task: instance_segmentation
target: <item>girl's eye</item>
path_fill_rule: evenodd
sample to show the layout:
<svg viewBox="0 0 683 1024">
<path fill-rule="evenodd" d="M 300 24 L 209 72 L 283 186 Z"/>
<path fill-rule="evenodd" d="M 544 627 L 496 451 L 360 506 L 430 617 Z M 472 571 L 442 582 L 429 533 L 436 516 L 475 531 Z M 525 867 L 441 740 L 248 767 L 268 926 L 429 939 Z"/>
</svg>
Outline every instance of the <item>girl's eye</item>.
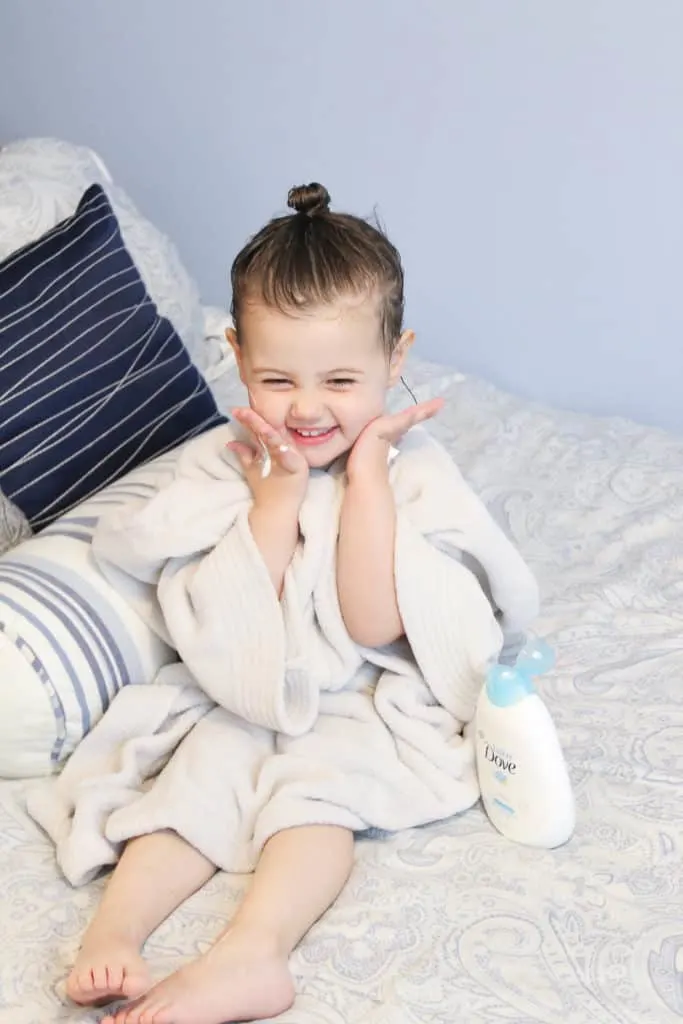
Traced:
<svg viewBox="0 0 683 1024">
<path fill-rule="evenodd" d="M 350 378 L 332 378 L 329 383 L 334 387 L 341 388 L 347 388 L 351 386 L 355 383 L 355 380 Z"/>
<path fill-rule="evenodd" d="M 291 383 L 287 379 L 281 378 L 270 378 L 262 380 L 262 383 L 269 386 L 280 387 L 287 386 Z"/>
</svg>

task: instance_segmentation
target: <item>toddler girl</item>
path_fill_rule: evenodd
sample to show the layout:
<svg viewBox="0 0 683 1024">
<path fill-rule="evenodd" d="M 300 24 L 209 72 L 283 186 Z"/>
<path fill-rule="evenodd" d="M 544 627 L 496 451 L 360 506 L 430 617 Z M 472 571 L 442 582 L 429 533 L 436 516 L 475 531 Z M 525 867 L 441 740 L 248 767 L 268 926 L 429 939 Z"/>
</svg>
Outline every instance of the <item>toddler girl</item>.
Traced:
<svg viewBox="0 0 683 1024">
<path fill-rule="evenodd" d="M 381 231 L 357 217 L 330 211 L 327 190 L 316 183 L 290 191 L 292 214 L 270 221 L 237 256 L 232 269 L 234 329 L 228 331 L 250 407 L 234 410 L 234 422 L 205 434 L 182 451 L 175 477 L 152 498 L 118 510 L 100 523 L 93 546 L 102 567 L 179 653 L 179 663 L 163 669 L 154 685 L 124 689 L 53 785 L 50 814 L 64 812 L 60 826 L 44 824 L 56 839 L 59 862 L 72 884 L 82 884 L 104 865 L 118 861 L 68 981 L 69 996 L 80 1004 L 129 999 L 105 1024 L 208 1024 L 273 1017 L 291 1005 L 295 994 L 287 957 L 338 895 L 352 870 L 354 835 L 372 827 L 394 831 L 445 818 L 472 805 L 479 796 L 468 730 L 484 672 L 506 641 L 515 644 L 536 612 L 536 586 L 523 562 L 461 477 L 449 456 L 418 424 L 440 411 L 439 399 L 387 414 L 386 395 L 399 380 L 414 335 L 403 327 L 403 273 L 399 254 Z M 153 988 L 140 952 L 149 934 L 217 870 L 254 873 L 249 890 L 235 917 L 206 954 Z"/>
</svg>

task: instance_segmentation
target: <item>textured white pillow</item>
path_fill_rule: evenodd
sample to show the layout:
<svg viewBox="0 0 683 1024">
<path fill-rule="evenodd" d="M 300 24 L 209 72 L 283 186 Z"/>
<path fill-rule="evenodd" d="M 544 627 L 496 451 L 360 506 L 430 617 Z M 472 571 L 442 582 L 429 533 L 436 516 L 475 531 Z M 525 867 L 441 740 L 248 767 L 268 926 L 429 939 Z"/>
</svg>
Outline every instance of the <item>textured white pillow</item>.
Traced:
<svg viewBox="0 0 683 1024">
<path fill-rule="evenodd" d="M 100 571 L 91 554 L 91 539 L 99 517 L 108 509 L 133 498 L 150 496 L 172 476 L 181 447 L 128 474 L 50 525 L 41 534 L 18 545 L 0 558 L 0 777 L 19 778 L 49 774 L 58 770 L 77 744 L 98 721 L 121 686 L 151 683 L 161 666 L 177 657 L 148 627 Z"/>
<path fill-rule="evenodd" d="M 101 159 L 90 149 L 55 139 L 26 139 L 9 144 L 0 150 L 0 262 L 16 250 L 34 241 L 74 212 L 85 190 L 93 183 L 99 183 L 107 191 L 118 220 L 127 249 L 136 264 L 150 295 L 162 315 L 170 320 L 199 368 L 205 369 L 204 316 L 197 287 L 186 270 L 173 243 L 141 214 L 125 191 L 115 183 Z"/>
</svg>

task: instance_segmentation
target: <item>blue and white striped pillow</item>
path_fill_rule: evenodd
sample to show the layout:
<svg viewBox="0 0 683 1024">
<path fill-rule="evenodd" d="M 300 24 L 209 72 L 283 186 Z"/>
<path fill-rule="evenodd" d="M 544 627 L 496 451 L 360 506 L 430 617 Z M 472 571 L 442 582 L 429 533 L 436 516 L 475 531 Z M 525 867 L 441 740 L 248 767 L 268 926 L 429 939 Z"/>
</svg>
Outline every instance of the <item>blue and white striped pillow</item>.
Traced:
<svg viewBox="0 0 683 1024">
<path fill-rule="evenodd" d="M 0 558 L 0 777 L 20 778 L 54 773 L 103 714 L 122 686 L 150 683 L 162 666 L 178 656 L 155 635 L 101 572 L 91 553 L 91 541 L 98 520 L 107 510 L 128 500 L 152 496 L 172 475 L 182 446 L 127 475 Z"/>
<path fill-rule="evenodd" d="M 96 184 L 86 191 L 75 213 L 37 241 L 10 256 L 0 266 L 0 488 L 24 512 L 34 529 L 39 529 L 131 469 L 224 420 L 208 388 L 169 321 L 160 317 L 122 240 L 116 217 L 102 188 Z"/>
</svg>

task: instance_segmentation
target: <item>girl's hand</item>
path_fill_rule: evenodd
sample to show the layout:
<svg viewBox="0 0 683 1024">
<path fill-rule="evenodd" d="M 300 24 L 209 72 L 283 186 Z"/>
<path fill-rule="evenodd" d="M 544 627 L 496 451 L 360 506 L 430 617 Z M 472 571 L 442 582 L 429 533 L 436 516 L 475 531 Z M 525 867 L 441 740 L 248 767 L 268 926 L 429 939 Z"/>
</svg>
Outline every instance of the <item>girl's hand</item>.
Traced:
<svg viewBox="0 0 683 1024">
<path fill-rule="evenodd" d="M 387 472 L 390 446 L 395 445 L 415 425 L 435 416 L 443 408 L 444 401 L 440 397 L 418 404 L 400 412 L 381 416 L 370 422 L 363 430 L 354 443 L 347 462 L 347 474 L 349 478 L 367 472 L 374 473 Z"/>
<path fill-rule="evenodd" d="M 303 455 L 298 451 L 285 430 L 277 430 L 250 407 L 233 410 L 233 418 L 247 430 L 254 443 L 230 442 L 227 447 L 237 454 L 256 506 L 271 505 L 275 503 L 290 502 L 300 508 L 306 493 L 309 473 L 309 467 Z"/>
</svg>

